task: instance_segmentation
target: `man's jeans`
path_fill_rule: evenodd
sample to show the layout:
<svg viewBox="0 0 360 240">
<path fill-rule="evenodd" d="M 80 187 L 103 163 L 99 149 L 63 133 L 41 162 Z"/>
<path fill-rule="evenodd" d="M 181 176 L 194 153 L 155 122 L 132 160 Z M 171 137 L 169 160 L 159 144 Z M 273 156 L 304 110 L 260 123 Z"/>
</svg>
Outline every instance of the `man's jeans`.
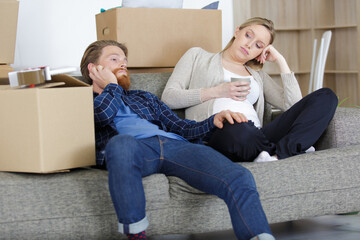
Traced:
<svg viewBox="0 0 360 240">
<path fill-rule="evenodd" d="M 128 135 L 117 135 L 108 142 L 106 149 L 106 158 L 109 175 L 109 186 L 112 199 L 119 220 L 119 231 L 123 233 L 137 233 L 147 229 L 148 223 L 145 212 L 145 196 L 141 178 L 156 173 L 162 173 L 168 176 L 175 176 L 182 179 L 192 186 L 204 192 L 215 195 L 224 200 L 228 207 L 235 233 L 238 239 L 249 239 L 262 233 L 272 234 L 260 202 L 254 179 L 250 171 L 240 165 L 231 161 L 218 152 L 207 146 L 156 136 L 144 139 L 137 139 Z"/>
</svg>

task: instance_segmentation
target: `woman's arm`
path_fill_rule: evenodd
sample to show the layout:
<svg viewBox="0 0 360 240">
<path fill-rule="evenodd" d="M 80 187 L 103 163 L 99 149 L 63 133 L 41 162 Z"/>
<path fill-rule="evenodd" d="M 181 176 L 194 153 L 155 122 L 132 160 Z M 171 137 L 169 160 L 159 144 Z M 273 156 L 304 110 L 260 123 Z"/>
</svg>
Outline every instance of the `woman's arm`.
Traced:
<svg viewBox="0 0 360 240">
<path fill-rule="evenodd" d="M 164 102 L 172 109 L 186 108 L 191 106 L 196 105 L 201 103 L 201 89 L 189 89 L 190 82 L 193 69 L 196 57 L 201 48 L 191 48 L 184 54 L 176 65 L 173 72 L 168 81 L 162 94 L 161 100 Z"/>
<path fill-rule="evenodd" d="M 218 85 L 214 87 L 201 89 L 201 101 L 204 102 L 212 99 L 219 98 L 231 98 L 231 99 L 239 101 L 244 100 L 249 93 L 248 90 L 250 89 L 248 83 L 244 81 L 238 81 L 234 82 L 226 82 Z"/>
<path fill-rule="evenodd" d="M 243 92 L 249 89 L 248 85 L 242 86 L 247 83 L 241 81 L 229 83 L 223 83 L 213 87 L 206 87 L 213 79 L 207 79 L 206 74 L 211 75 L 207 78 L 210 78 L 214 75 L 219 74 L 217 70 L 212 69 L 213 66 L 209 66 L 210 59 L 201 60 L 199 56 L 203 50 L 200 48 L 192 48 L 184 54 L 177 64 L 163 92 L 161 100 L 165 102 L 170 108 L 175 109 L 191 107 L 215 98 L 225 97 L 234 99 L 235 100 L 242 100 L 249 93 Z M 192 81 L 197 81 L 198 88 L 189 89 Z M 202 79 L 196 78 L 193 76 L 197 74 L 202 77 Z M 215 66 L 220 69 L 223 66 Z M 199 71 L 203 71 L 205 72 L 200 74 Z M 208 72 L 213 70 L 213 74 Z"/>
<path fill-rule="evenodd" d="M 294 74 L 290 69 L 285 58 L 271 45 L 268 45 L 264 50 L 260 56 L 256 59 L 261 63 L 265 63 L 265 61 L 273 62 L 277 64 L 280 70 L 281 82 L 277 81 L 273 79 L 267 74 L 261 70 L 259 73 L 263 80 L 264 86 L 264 90 L 265 100 L 274 106 L 284 111 L 288 109 L 298 101 L 302 98 L 301 91 L 297 80 Z"/>
<path fill-rule="evenodd" d="M 272 45 L 268 45 L 263 51 L 260 56 L 256 58 L 259 62 L 263 64 L 267 61 L 277 63 L 281 73 L 291 73 L 291 71 L 288 65 L 286 60 L 283 56 L 283 55 L 278 52 Z"/>
</svg>

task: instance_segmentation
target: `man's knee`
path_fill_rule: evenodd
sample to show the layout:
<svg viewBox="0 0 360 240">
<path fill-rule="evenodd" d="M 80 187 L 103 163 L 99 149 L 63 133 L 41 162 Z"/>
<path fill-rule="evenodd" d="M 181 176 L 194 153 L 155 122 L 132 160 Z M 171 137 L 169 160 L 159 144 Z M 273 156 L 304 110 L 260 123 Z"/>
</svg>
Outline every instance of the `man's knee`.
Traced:
<svg viewBox="0 0 360 240">
<path fill-rule="evenodd" d="M 236 166 L 234 166 L 234 169 L 232 173 L 228 173 L 231 175 L 229 181 L 230 179 L 231 184 L 230 188 L 234 191 L 238 190 L 238 191 L 242 192 L 244 191 L 249 192 L 253 192 L 257 194 L 256 182 L 251 171 L 246 168 L 245 168 L 240 165 Z"/>
</svg>

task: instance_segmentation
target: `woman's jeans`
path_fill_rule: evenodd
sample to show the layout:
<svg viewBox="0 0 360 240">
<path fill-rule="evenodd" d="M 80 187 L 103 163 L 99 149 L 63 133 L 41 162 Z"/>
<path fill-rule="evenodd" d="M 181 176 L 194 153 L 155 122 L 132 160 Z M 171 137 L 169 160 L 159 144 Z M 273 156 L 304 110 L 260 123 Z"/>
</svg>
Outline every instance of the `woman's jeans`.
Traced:
<svg viewBox="0 0 360 240">
<path fill-rule="evenodd" d="M 238 239 L 249 239 L 262 233 L 272 234 L 260 202 L 254 179 L 250 171 L 238 164 L 233 162 L 208 146 L 156 136 L 144 139 L 137 139 L 128 135 L 116 135 L 108 143 L 106 149 L 106 161 L 109 174 L 109 184 L 110 192 L 119 222 L 119 231 L 126 234 L 144 231 L 149 224 L 145 214 L 145 196 L 141 178 L 156 173 L 162 173 L 168 176 L 175 176 L 182 179 L 192 186 L 204 192 L 215 195 L 224 200 L 228 207 L 235 233 Z"/>
<path fill-rule="evenodd" d="M 309 148 L 315 144 L 327 127 L 334 115 L 337 106 L 338 100 L 333 91 L 327 88 L 322 88 L 306 96 L 270 123 L 261 129 L 256 128 L 252 122 L 231 124 L 225 123 L 223 129 L 216 129 L 209 140 L 209 145 L 223 154 L 235 162 L 244 162 L 253 161 L 262 151 L 266 151 L 271 155 L 275 154 L 281 159 L 304 153 Z"/>
</svg>

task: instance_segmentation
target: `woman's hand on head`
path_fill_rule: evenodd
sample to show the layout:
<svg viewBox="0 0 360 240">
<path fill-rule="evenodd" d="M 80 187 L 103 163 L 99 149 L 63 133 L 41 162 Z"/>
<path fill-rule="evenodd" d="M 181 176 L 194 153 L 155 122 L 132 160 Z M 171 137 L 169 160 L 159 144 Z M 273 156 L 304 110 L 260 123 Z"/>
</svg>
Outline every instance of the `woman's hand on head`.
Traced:
<svg viewBox="0 0 360 240">
<path fill-rule="evenodd" d="M 267 45 L 269 46 L 265 47 L 261 54 L 256 58 L 256 60 L 263 64 L 267 61 L 272 62 L 274 62 L 279 61 L 277 60 L 284 57 L 272 46 L 274 45 Z"/>
<path fill-rule="evenodd" d="M 287 63 L 285 58 L 283 56 L 278 50 L 273 47 L 273 45 L 267 45 L 269 46 L 265 47 L 261 54 L 255 59 L 262 64 L 263 64 L 267 61 L 272 62 L 276 62 L 278 65 L 280 69 L 281 73 L 290 73 L 291 71 Z"/>
<path fill-rule="evenodd" d="M 235 122 L 235 121 L 239 123 L 244 122 L 248 122 L 248 121 L 244 114 L 236 112 L 233 112 L 229 110 L 225 110 L 218 113 L 214 116 L 214 125 L 219 128 L 223 128 L 223 123 L 225 120 L 231 124 L 234 124 Z"/>
<path fill-rule="evenodd" d="M 235 82 L 227 82 L 223 83 L 211 88 L 206 89 L 202 89 L 201 96 L 202 103 L 203 102 L 215 98 L 230 98 L 237 101 L 241 101 L 246 99 L 246 97 L 249 93 L 250 87 L 248 82 L 244 81 L 237 81 Z"/>
<path fill-rule="evenodd" d="M 89 75 L 92 80 L 93 80 L 93 84 L 96 84 L 99 88 L 104 89 L 108 84 L 113 83 L 118 84 L 116 76 L 112 73 L 110 69 L 107 68 L 100 65 L 96 65 L 91 63 L 91 66 L 89 63 Z"/>
</svg>

